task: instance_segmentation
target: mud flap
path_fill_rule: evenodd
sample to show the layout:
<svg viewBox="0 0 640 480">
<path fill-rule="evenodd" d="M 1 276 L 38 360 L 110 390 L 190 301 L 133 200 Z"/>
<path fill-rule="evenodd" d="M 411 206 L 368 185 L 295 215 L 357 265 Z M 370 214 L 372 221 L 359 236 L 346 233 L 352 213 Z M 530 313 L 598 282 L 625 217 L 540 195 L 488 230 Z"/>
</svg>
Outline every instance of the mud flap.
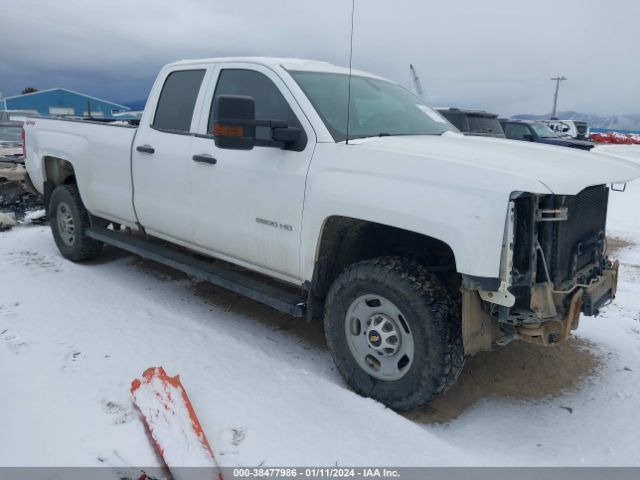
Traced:
<svg viewBox="0 0 640 480">
<path fill-rule="evenodd" d="M 465 355 L 473 355 L 479 352 L 492 350 L 494 342 L 500 337 L 500 331 L 497 322 L 493 321 L 489 315 L 482 309 L 480 297 L 477 291 L 462 288 L 461 290 L 462 296 L 462 335 Z"/>
<path fill-rule="evenodd" d="M 198 466 L 198 478 L 224 480 L 212 450 L 185 390 L 180 381 L 179 376 L 169 377 L 162 367 L 151 367 L 144 372 L 141 379 L 135 379 L 131 385 L 131 391 L 136 405 L 142 414 L 147 427 L 159 452 L 175 480 L 186 477 L 192 479 L 195 472 L 180 467 Z"/>
</svg>

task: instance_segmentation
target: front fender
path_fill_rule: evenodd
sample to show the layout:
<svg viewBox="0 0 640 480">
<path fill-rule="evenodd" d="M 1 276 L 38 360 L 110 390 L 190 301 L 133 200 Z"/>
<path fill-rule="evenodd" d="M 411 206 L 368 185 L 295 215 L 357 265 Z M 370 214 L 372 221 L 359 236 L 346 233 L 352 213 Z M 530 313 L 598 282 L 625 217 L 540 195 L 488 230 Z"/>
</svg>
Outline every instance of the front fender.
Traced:
<svg viewBox="0 0 640 480">
<path fill-rule="evenodd" d="M 471 172 L 460 176 L 460 170 L 444 163 L 430 162 L 423 158 L 403 159 L 406 164 L 395 167 L 389 156 L 367 151 L 365 157 L 360 157 L 353 147 L 341 144 L 319 146 L 312 162 L 307 182 L 301 244 L 301 278 L 311 281 L 323 224 L 330 216 L 342 216 L 386 225 L 433 237 L 447 244 L 454 254 L 458 272 L 473 277 L 499 277 L 500 261 L 506 216 L 511 191 L 502 187 L 509 183 L 506 178 L 492 178 Z M 538 182 L 523 182 L 513 186 L 539 190 L 544 189 Z M 345 148 L 353 149 L 347 156 Z"/>
</svg>

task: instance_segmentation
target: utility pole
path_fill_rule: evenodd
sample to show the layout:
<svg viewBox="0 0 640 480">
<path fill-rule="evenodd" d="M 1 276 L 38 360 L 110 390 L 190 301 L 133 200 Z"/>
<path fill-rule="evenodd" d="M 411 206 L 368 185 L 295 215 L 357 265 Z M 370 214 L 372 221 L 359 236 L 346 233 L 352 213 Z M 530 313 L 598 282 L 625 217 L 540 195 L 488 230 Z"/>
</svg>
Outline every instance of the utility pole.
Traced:
<svg viewBox="0 0 640 480">
<path fill-rule="evenodd" d="M 423 90 L 421 82 L 413 65 L 411 63 L 409 66 L 412 77 L 412 80 L 414 84 L 414 87 L 418 96 L 419 96 L 424 99 L 424 90 Z"/>
<path fill-rule="evenodd" d="M 409 66 L 411 75 L 415 90 L 417 95 L 421 98 L 429 105 L 431 105 L 431 102 L 428 96 L 424 90 L 420 79 L 413 65 L 411 63 Z"/>
<path fill-rule="evenodd" d="M 568 79 L 564 76 L 559 76 L 557 77 L 551 78 L 551 80 L 556 82 L 556 86 L 555 91 L 553 106 L 551 118 L 555 118 L 557 113 L 557 103 L 559 90 L 560 82 Z"/>
</svg>

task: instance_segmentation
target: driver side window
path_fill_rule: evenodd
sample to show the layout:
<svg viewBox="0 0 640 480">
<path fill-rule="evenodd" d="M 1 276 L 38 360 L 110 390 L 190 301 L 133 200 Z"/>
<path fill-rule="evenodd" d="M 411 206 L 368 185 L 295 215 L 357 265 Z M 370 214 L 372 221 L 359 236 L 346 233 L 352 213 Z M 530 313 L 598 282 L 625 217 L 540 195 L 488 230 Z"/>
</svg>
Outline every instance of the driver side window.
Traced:
<svg viewBox="0 0 640 480">
<path fill-rule="evenodd" d="M 218 79 L 210 112 L 208 127 L 208 132 L 212 132 L 213 125 L 215 121 L 213 106 L 217 97 L 221 95 L 240 95 L 253 97 L 255 104 L 255 118 L 265 120 L 276 120 L 286 122 L 288 126 L 302 128 L 301 124 L 278 88 L 267 76 L 256 71 L 239 69 L 226 69 L 221 71 Z M 256 136 L 257 140 L 266 140 L 270 138 L 270 129 L 263 127 L 256 127 Z"/>
<path fill-rule="evenodd" d="M 506 137 L 510 139 L 514 139 L 523 140 L 525 135 L 531 135 L 531 134 L 527 126 L 522 124 L 507 124 L 504 129 Z"/>
</svg>

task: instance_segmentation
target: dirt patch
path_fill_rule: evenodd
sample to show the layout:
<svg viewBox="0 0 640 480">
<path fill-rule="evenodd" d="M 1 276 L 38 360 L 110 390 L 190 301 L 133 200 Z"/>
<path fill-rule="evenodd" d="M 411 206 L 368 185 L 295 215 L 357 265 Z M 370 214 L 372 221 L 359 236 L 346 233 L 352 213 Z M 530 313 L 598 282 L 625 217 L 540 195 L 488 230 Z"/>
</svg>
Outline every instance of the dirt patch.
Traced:
<svg viewBox="0 0 640 480">
<path fill-rule="evenodd" d="M 628 240 L 617 237 L 607 237 L 607 254 L 612 255 L 619 250 L 632 246 L 634 243 Z"/>
<path fill-rule="evenodd" d="M 488 398 L 496 398 L 534 401 L 556 396 L 568 391 L 575 390 L 587 378 L 594 373 L 598 365 L 598 360 L 587 342 L 572 336 L 566 341 L 551 347 L 544 347 L 517 341 L 491 352 L 484 352 L 468 358 L 463 371 L 457 383 L 447 392 L 431 404 L 406 414 L 406 418 L 423 423 L 443 423 L 453 420 L 478 402 Z"/>
<path fill-rule="evenodd" d="M 136 256 L 134 261 L 134 265 L 142 270 L 146 273 L 150 274 L 159 279 L 164 280 L 184 280 L 189 278 L 188 275 L 183 272 L 162 264 Z"/>
<path fill-rule="evenodd" d="M 193 285 L 194 293 L 206 302 L 219 308 L 254 319 L 276 330 L 285 331 L 316 347 L 323 349 L 327 348 L 321 321 L 307 322 L 303 319 L 291 317 L 272 308 L 207 282 L 199 282 Z"/>
<path fill-rule="evenodd" d="M 88 265 L 99 265 L 108 264 L 114 261 L 125 258 L 131 257 L 136 259 L 140 259 L 127 251 L 109 245 L 105 245 L 100 255 L 91 259 L 83 261 L 83 264 Z"/>
<path fill-rule="evenodd" d="M 193 293 L 208 304 L 220 309 L 248 317 L 264 324 L 274 330 L 285 331 L 316 347 L 323 349 L 327 348 L 323 330 L 322 322 L 307 322 L 302 319 L 292 317 L 258 302 L 205 281 L 194 281 L 192 287 Z M 185 273 L 159 263 L 139 257 L 133 256 L 135 259 L 133 264 L 144 272 L 162 280 L 184 280 L 190 278 Z M 106 247 L 104 254 L 99 257 L 101 264 L 104 258 L 116 259 L 132 255 L 117 249 Z"/>
</svg>

